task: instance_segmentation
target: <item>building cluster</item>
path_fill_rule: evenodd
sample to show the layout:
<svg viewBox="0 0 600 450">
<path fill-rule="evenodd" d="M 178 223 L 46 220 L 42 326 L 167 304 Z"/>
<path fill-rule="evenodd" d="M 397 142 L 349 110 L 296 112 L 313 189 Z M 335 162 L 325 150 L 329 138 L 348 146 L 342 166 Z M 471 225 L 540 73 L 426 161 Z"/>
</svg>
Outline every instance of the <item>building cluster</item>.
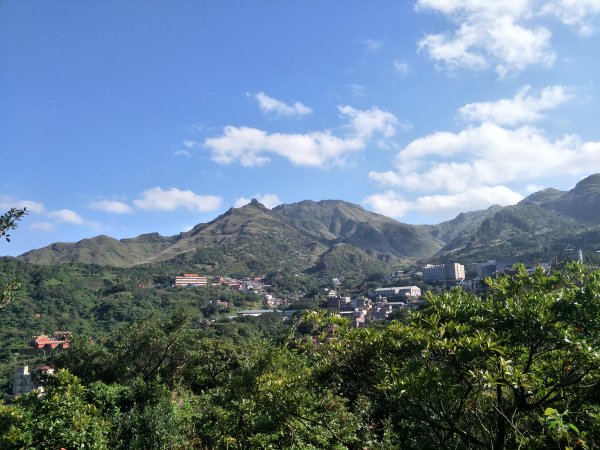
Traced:
<svg viewBox="0 0 600 450">
<path fill-rule="evenodd" d="M 543 270 L 549 270 L 549 264 L 536 260 L 532 260 L 520 257 L 511 257 L 495 260 L 491 260 L 484 262 L 475 264 L 477 271 L 477 277 L 471 278 L 466 278 L 464 265 L 455 262 L 443 264 L 427 264 L 422 267 L 423 281 L 429 284 L 444 284 L 458 286 L 468 291 L 476 290 L 480 287 L 482 279 L 491 276 L 514 273 L 513 266 L 518 263 L 523 263 L 530 273 L 534 271 L 540 266 Z"/>
<path fill-rule="evenodd" d="M 405 286 L 401 287 L 387 287 L 379 288 L 369 291 L 367 296 L 350 297 L 339 294 L 334 290 L 328 291 L 327 306 L 330 311 L 344 317 L 349 317 L 352 321 L 354 327 L 363 327 L 372 322 L 388 320 L 390 315 L 396 310 L 407 309 L 417 309 L 422 306 L 421 293 L 421 289 L 416 286 Z"/>
<path fill-rule="evenodd" d="M 232 278 L 230 277 L 218 276 L 210 278 L 207 276 L 203 276 L 193 273 L 185 273 L 180 276 L 175 276 L 174 287 L 195 287 L 218 286 L 224 286 L 231 290 L 250 293 L 263 294 L 265 287 L 263 283 L 264 276 L 260 275 L 251 277 L 246 277 L 239 279 Z"/>
<path fill-rule="evenodd" d="M 518 263 L 523 264 L 530 273 L 534 272 L 540 266 L 544 271 L 549 270 L 550 264 L 537 260 L 533 260 L 516 257 L 508 258 L 492 260 L 476 264 L 477 268 L 477 276 L 481 279 L 498 274 L 508 274 L 514 271 L 513 266 Z"/>
<path fill-rule="evenodd" d="M 253 293 L 262 296 L 265 307 L 274 308 L 283 307 L 288 305 L 290 300 L 286 298 L 280 298 L 270 293 L 265 292 L 268 286 L 263 283 L 265 277 L 260 275 L 238 279 L 230 277 L 218 276 L 210 278 L 193 273 L 186 273 L 179 276 L 175 277 L 174 287 L 195 287 L 218 286 L 223 286 L 230 290 L 245 293 Z M 215 299 L 212 303 L 216 306 L 224 309 L 229 307 L 228 303 L 219 299 Z"/>
</svg>

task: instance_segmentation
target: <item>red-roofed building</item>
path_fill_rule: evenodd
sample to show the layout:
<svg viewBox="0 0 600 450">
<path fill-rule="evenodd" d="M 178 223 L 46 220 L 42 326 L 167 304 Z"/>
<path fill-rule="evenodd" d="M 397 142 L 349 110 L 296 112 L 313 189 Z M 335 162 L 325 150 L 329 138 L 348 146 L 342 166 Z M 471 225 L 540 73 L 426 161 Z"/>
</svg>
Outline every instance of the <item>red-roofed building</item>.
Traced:
<svg viewBox="0 0 600 450">
<path fill-rule="evenodd" d="M 61 350 L 65 350 L 69 348 L 70 341 L 70 337 L 71 333 L 66 331 L 57 331 L 50 337 L 45 335 L 33 336 L 30 341 L 29 345 L 35 349 L 42 350 L 53 350 L 57 349 Z"/>
</svg>

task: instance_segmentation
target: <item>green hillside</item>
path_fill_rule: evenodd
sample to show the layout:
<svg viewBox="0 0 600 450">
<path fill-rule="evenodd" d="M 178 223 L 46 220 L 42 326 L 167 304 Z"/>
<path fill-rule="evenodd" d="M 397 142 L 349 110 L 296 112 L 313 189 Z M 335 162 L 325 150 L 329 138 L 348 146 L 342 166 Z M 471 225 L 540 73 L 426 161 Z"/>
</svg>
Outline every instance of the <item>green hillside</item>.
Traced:
<svg viewBox="0 0 600 450">
<path fill-rule="evenodd" d="M 167 247 L 177 239 L 176 237 L 164 237 L 155 232 L 128 239 L 117 240 L 107 236 L 99 236 L 74 243 L 55 243 L 43 248 L 30 251 L 20 256 L 19 259 L 36 264 L 59 264 L 79 262 L 97 264 L 118 267 L 125 267 L 137 264 L 146 260 Z"/>
<path fill-rule="evenodd" d="M 273 211 L 288 218 L 297 226 L 309 233 L 335 243 L 342 243 L 351 244 L 367 252 L 378 255 L 384 260 L 392 256 L 396 258 L 407 260 L 429 256 L 434 253 L 443 246 L 443 242 L 432 236 L 425 227 L 405 224 L 385 216 L 367 211 L 361 207 L 347 202 L 326 200 L 319 202 L 305 201 L 298 203 L 278 206 Z"/>
<path fill-rule="evenodd" d="M 255 201 L 241 208 L 233 208 L 209 223 L 197 226 L 189 232 L 182 234 L 177 241 L 152 257 L 149 262 L 169 261 L 174 259 L 203 264 L 217 272 L 266 272 L 280 269 L 303 270 L 315 264 L 321 254 L 327 250 L 326 246 L 307 233 L 293 226 L 286 218 L 271 211 Z"/>
<path fill-rule="evenodd" d="M 574 188 L 567 192 L 551 189 L 546 189 L 531 195 L 516 205 L 504 207 L 484 220 L 478 227 L 467 230 L 448 243 L 433 259 L 448 260 L 474 261 L 518 255 L 527 255 L 545 258 L 551 258 L 564 254 L 566 248 L 581 249 L 585 252 L 594 253 L 600 248 L 600 175 L 593 175 L 578 183 Z"/>
<path fill-rule="evenodd" d="M 494 205 L 485 210 L 473 211 L 460 214 L 452 220 L 446 221 L 436 225 L 425 226 L 428 232 L 433 236 L 446 243 L 447 243 L 467 232 L 471 231 L 480 225 L 487 218 L 492 216 L 503 208 L 498 205 Z"/>
</svg>

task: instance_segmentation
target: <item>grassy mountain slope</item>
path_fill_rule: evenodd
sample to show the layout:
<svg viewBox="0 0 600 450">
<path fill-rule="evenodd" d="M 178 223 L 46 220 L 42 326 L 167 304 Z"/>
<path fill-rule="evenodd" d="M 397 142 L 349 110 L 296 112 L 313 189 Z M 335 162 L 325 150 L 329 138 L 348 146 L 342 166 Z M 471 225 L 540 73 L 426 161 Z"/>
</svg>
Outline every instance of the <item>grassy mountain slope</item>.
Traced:
<svg viewBox="0 0 600 450">
<path fill-rule="evenodd" d="M 214 269 L 245 272 L 249 271 L 260 272 L 279 269 L 303 270 L 315 264 L 321 254 L 328 248 L 312 236 L 297 228 L 284 217 L 272 212 L 256 201 L 241 208 L 233 208 L 209 223 L 198 225 L 188 232 L 181 235 L 174 243 L 144 262 L 155 262 L 176 259 L 205 265 Z"/>
<path fill-rule="evenodd" d="M 403 224 L 387 217 L 366 211 L 362 207 L 341 201 L 303 202 L 269 210 L 255 200 L 241 208 L 233 208 L 210 222 L 198 225 L 188 232 L 169 238 L 154 234 L 119 241 L 103 236 L 84 240 L 74 244 L 56 244 L 21 255 L 20 259 L 34 263 L 46 264 L 80 262 L 123 267 L 138 265 L 170 262 L 208 273 L 233 273 L 266 272 L 280 270 L 337 273 L 380 271 L 433 254 L 442 247 L 443 242 L 433 237 L 423 227 Z"/>
<path fill-rule="evenodd" d="M 463 235 L 457 237 L 445 246 L 436 259 L 445 260 L 454 259 L 473 261 L 542 251 L 552 248 L 559 239 L 564 241 L 571 237 L 569 230 L 574 230 L 575 222 L 568 218 L 534 204 L 527 205 L 515 205 L 506 207 L 484 220 L 479 227 Z"/>
<path fill-rule="evenodd" d="M 425 229 L 434 237 L 446 243 L 448 243 L 466 232 L 472 231 L 480 225 L 487 218 L 492 216 L 497 212 L 503 208 L 498 205 L 493 205 L 487 209 L 463 213 L 461 213 L 453 219 L 436 225 L 424 225 Z"/>
<path fill-rule="evenodd" d="M 572 218 L 578 222 L 584 224 L 598 224 L 600 221 L 600 174 L 596 174 L 586 178 L 578 183 L 574 188 L 558 198 L 544 202 L 542 205 L 568 217 Z"/>
<path fill-rule="evenodd" d="M 176 237 L 164 237 L 155 232 L 128 239 L 117 240 L 107 236 L 99 236 L 74 243 L 55 243 L 43 248 L 29 251 L 18 258 L 34 264 L 58 264 L 78 262 L 89 263 L 118 267 L 131 266 L 147 259 L 164 249 L 177 239 Z"/>
<path fill-rule="evenodd" d="M 600 175 L 596 174 L 580 181 L 574 188 L 567 192 L 551 189 L 546 189 L 531 195 L 516 205 L 505 207 L 486 219 L 476 228 L 468 230 L 451 241 L 433 258 L 439 260 L 453 260 L 472 261 L 516 255 L 539 255 L 543 257 L 564 252 L 564 248 L 581 248 L 585 251 L 594 252 L 600 248 L 600 242 L 597 238 L 600 234 Z"/>
<path fill-rule="evenodd" d="M 429 256 L 434 253 L 443 246 L 443 242 L 435 238 L 423 227 L 404 224 L 388 217 L 367 211 L 361 207 L 347 202 L 327 200 L 318 202 L 308 201 L 278 206 L 273 211 L 290 219 L 297 226 L 309 233 L 327 240 L 333 243 L 341 243 L 350 244 L 361 249 L 371 255 L 383 259 L 390 257 L 407 260 Z"/>
<path fill-rule="evenodd" d="M 352 244 L 340 243 L 333 245 L 328 251 L 322 254 L 318 262 L 315 266 L 308 270 L 309 273 L 318 273 L 328 278 L 340 276 L 359 278 L 374 273 L 385 273 L 390 270 L 390 265 L 397 266 L 401 264 L 401 261 L 391 256 L 386 259 L 368 253 Z"/>
</svg>

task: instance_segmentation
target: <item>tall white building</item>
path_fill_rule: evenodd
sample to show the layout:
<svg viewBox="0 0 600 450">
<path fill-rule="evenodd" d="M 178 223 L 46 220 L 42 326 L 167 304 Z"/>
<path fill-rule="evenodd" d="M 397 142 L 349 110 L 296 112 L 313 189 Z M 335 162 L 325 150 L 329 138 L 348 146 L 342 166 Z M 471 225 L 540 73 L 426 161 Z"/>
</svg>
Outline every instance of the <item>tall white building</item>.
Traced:
<svg viewBox="0 0 600 450">
<path fill-rule="evenodd" d="M 428 264 L 423 267 L 423 281 L 426 283 L 440 283 L 448 281 L 462 281 L 465 277 L 465 272 L 464 265 L 457 263 L 449 263 L 445 264 Z"/>
</svg>

